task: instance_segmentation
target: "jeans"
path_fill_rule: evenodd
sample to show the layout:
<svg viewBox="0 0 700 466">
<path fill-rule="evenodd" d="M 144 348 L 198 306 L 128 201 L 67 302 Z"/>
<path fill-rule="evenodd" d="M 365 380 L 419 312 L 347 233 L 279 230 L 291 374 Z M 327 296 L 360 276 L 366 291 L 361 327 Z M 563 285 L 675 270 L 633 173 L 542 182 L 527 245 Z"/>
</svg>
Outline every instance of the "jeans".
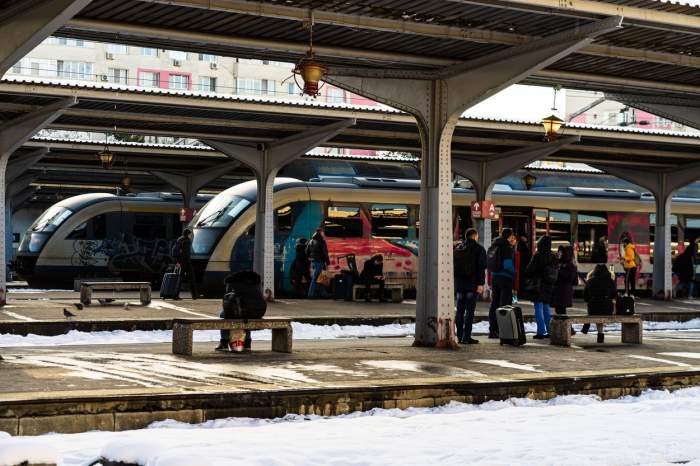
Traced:
<svg viewBox="0 0 700 466">
<path fill-rule="evenodd" d="M 385 300 L 384 292 L 385 286 L 385 282 L 383 278 L 379 279 L 374 277 L 369 277 L 364 279 L 365 283 L 365 287 L 366 292 L 365 297 L 366 301 L 371 299 L 371 285 L 375 284 L 379 285 L 377 293 L 376 298 L 380 300 Z"/>
<path fill-rule="evenodd" d="M 494 275 L 491 280 L 492 295 L 492 299 L 489 311 L 489 336 L 498 336 L 498 325 L 496 317 L 496 309 L 502 306 L 512 305 L 512 294 L 514 283 L 514 278 L 506 276 Z"/>
<path fill-rule="evenodd" d="M 551 314 L 549 304 L 542 302 L 535 301 L 534 304 L 535 317 L 537 325 L 537 335 L 549 335 L 549 327 L 551 318 Z"/>
<path fill-rule="evenodd" d="M 695 284 L 694 280 L 689 280 L 691 281 L 681 281 L 677 284 L 675 292 L 678 297 L 678 293 L 681 288 L 686 291 L 687 291 L 687 297 L 692 300 L 694 293 Z"/>
<path fill-rule="evenodd" d="M 230 330 L 220 330 L 220 345 L 228 345 L 230 338 Z M 252 344 L 252 339 L 250 330 L 245 330 L 244 347 L 246 349 L 250 349 Z M 223 319 L 227 318 L 225 315 L 225 310 L 221 310 L 219 317 Z"/>
<path fill-rule="evenodd" d="M 630 294 L 634 294 L 636 290 L 636 283 L 637 267 L 633 267 L 624 270 L 626 271 L 625 280 L 625 291 Z"/>
<path fill-rule="evenodd" d="M 470 339 L 472 334 L 472 328 L 478 294 L 475 292 L 457 292 L 457 299 L 456 326 L 456 330 L 458 341 L 462 342 Z"/>
<path fill-rule="evenodd" d="M 321 297 L 326 298 L 328 295 L 324 286 L 317 283 L 317 279 L 324 267 L 324 263 L 320 261 L 312 261 L 313 275 L 312 273 L 311 282 L 309 288 L 308 297 L 311 298 L 316 297 L 318 288 Z"/>
</svg>

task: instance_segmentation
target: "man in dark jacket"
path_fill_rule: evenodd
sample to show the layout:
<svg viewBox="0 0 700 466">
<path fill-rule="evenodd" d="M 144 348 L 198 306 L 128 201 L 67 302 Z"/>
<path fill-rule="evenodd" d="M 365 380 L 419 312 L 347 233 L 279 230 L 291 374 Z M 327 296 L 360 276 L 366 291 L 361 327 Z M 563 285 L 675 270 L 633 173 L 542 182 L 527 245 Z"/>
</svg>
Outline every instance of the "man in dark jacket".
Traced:
<svg viewBox="0 0 700 466">
<path fill-rule="evenodd" d="M 296 243 L 295 250 L 295 258 L 290 267 L 290 278 L 296 292 L 298 298 L 302 298 L 308 296 L 308 288 L 311 282 L 310 265 L 310 261 L 306 251 L 307 244 L 308 242 L 306 238 L 299 238 Z"/>
<path fill-rule="evenodd" d="M 675 290 L 677 298 L 681 287 L 685 292 L 689 300 L 693 300 L 695 280 L 695 268 L 696 262 L 695 257 L 697 253 L 697 244 L 695 241 L 691 241 L 688 247 L 675 260 L 673 264 L 672 270 L 677 276 L 679 281 Z"/>
<path fill-rule="evenodd" d="M 383 274 L 383 257 L 381 254 L 377 254 L 364 262 L 363 269 L 360 276 L 366 287 L 365 302 L 371 302 L 371 285 L 375 284 L 379 285 L 377 296 L 380 302 L 387 302 L 384 296 L 385 281 Z"/>
<path fill-rule="evenodd" d="M 176 263 L 180 266 L 181 273 L 184 273 L 188 277 L 192 299 L 197 299 L 198 296 L 195 277 L 191 259 L 192 235 L 192 231 L 187 228 L 183 230 L 183 235 L 177 239 L 174 250 Z M 179 287 L 178 289 L 177 299 L 179 299 Z"/>
<path fill-rule="evenodd" d="M 526 278 L 527 280 L 526 270 L 532 258 L 532 254 L 528 236 L 525 232 L 520 232 L 518 236 L 518 241 L 516 250 L 519 255 L 519 268 L 518 273 L 519 289 L 518 296 L 520 299 L 521 295 L 520 290 L 526 289 Z"/>
<path fill-rule="evenodd" d="M 514 255 L 514 249 L 517 240 L 511 228 L 503 228 L 500 236 L 495 239 L 491 247 L 496 247 L 499 249 L 500 263 L 497 269 L 491 271 L 491 281 L 492 299 L 489 312 L 489 338 L 499 338 L 497 318 L 496 320 L 496 311 L 499 307 L 512 304 L 514 286 L 516 273 Z"/>
<path fill-rule="evenodd" d="M 313 269 L 308 295 L 309 298 L 316 298 L 318 289 L 321 297 L 327 297 L 327 292 L 324 286 L 318 284 L 317 280 L 323 269 L 324 271 L 330 262 L 328 252 L 327 245 L 322 233 L 322 229 L 319 228 L 314 234 L 306 247 L 306 253 L 311 261 Z"/>
<path fill-rule="evenodd" d="M 472 337 L 472 327 L 478 296 L 483 293 L 483 287 L 485 283 L 486 251 L 478 242 L 478 233 L 476 229 L 471 228 L 466 231 L 464 242 L 455 250 L 454 261 L 455 289 L 457 296 L 456 331 L 459 343 L 464 344 L 475 344 L 480 342 Z"/>
</svg>

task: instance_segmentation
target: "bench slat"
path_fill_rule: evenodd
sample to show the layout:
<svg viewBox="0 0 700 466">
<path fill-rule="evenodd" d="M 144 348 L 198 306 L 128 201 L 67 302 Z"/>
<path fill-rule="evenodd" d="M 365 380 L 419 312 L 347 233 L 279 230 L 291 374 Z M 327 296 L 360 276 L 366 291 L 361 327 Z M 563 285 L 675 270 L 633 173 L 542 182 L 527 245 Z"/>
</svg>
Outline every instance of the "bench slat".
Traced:
<svg viewBox="0 0 700 466">
<path fill-rule="evenodd" d="M 293 331 L 290 319 L 250 319 L 246 320 L 240 319 L 173 319 L 173 326 L 172 353 L 177 354 L 191 356 L 193 349 L 193 330 L 257 330 L 268 329 L 272 330 L 272 351 L 292 353 L 292 337 Z"/>
</svg>

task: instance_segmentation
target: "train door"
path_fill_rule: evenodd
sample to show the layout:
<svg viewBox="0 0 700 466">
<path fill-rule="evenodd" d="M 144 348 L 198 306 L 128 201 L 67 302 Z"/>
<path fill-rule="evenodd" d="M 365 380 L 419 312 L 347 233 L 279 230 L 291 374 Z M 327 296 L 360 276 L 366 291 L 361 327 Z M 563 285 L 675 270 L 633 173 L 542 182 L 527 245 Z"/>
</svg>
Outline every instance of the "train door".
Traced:
<svg viewBox="0 0 700 466">
<path fill-rule="evenodd" d="M 533 228 L 533 209 L 526 207 L 514 207 L 509 206 L 501 208 L 500 221 L 501 228 L 510 228 L 514 231 L 516 235 L 525 234 L 530 240 L 529 248 L 532 248 Z"/>
</svg>

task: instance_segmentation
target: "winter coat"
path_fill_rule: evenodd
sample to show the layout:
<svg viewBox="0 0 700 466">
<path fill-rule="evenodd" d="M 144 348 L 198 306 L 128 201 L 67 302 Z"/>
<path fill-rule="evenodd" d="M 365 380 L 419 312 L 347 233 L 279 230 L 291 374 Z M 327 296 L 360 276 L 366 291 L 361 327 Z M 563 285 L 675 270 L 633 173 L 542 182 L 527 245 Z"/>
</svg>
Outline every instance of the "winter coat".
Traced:
<svg viewBox="0 0 700 466">
<path fill-rule="evenodd" d="M 379 276 L 383 276 L 383 262 L 379 263 L 375 262 L 375 256 L 364 262 L 362 271 L 360 277 L 365 281 L 370 280 L 374 277 Z"/>
<path fill-rule="evenodd" d="M 514 249 L 508 242 L 507 237 L 499 236 L 494 241 L 492 245 L 497 245 L 500 249 L 501 265 L 501 269 L 492 273 L 493 277 L 499 276 L 506 277 L 515 280 L 516 274 Z"/>
<path fill-rule="evenodd" d="M 186 263 L 190 262 L 191 258 L 191 253 L 192 241 L 183 235 L 176 240 L 176 245 L 175 252 L 176 250 L 175 258 L 177 262 L 182 263 Z"/>
<path fill-rule="evenodd" d="M 455 291 L 460 293 L 475 292 L 478 286 L 482 286 L 485 284 L 486 268 L 486 263 L 487 259 L 486 254 L 486 249 L 477 242 L 470 238 L 469 238 L 464 242 L 462 247 L 469 248 L 473 248 L 470 255 L 475 261 L 475 272 L 473 277 L 465 277 L 457 275 L 455 277 Z"/>
<path fill-rule="evenodd" d="M 613 300 L 617 294 L 616 284 L 607 268 L 604 264 L 598 264 L 588 276 L 584 290 L 584 299 L 587 303 L 588 314 L 593 315 L 612 315 L 614 312 Z"/>
<path fill-rule="evenodd" d="M 523 282 L 531 300 L 534 302 L 540 302 L 549 303 L 552 299 L 556 281 L 551 281 L 551 272 L 558 269 L 558 263 L 556 255 L 551 252 L 551 237 L 545 235 L 537 243 L 537 250 L 526 269 Z"/>
<path fill-rule="evenodd" d="M 676 259 L 673 265 L 673 271 L 681 282 L 688 282 L 694 280 L 695 276 L 695 249 L 694 245 L 691 245 L 679 256 Z"/>
<path fill-rule="evenodd" d="M 554 288 L 551 305 L 556 308 L 565 308 L 573 306 L 573 297 L 574 291 L 573 287 L 578 284 L 578 273 L 577 268 L 573 262 L 573 248 L 570 246 L 565 246 L 561 248 L 561 256 L 559 260 L 559 266 L 557 280 Z"/>
<path fill-rule="evenodd" d="M 519 264 L 518 269 L 519 285 L 518 289 L 522 289 L 526 288 L 526 270 L 532 258 L 532 254 L 529 246 L 526 241 L 519 241 L 516 246 L 516 250 L 519 256 Z"/>
<path fill-rule="evenodd" d="M 636 259 L 636 246 L 630 242 L 623 246 L 624 253 L 622 257 L 623 267 L 624 269 L 628 269 L 632 268 L 637 267 Z"/>
<path fill-rule="evenodd" d="M 310 268 L 310 262 L 309 258 L 306 253 L 307 242 L 297 242 L 295 249 L 295 258 L 291 266 L 290 271 L 292 279 L 298 279 L 305 276 L 309 274 Z"/>
<path fill-rule="evenodd" d="M 311 261 L 317 262 L 321 262 L 325 265 L 330 263 L 327 246 L 325 240 L 321 234 L 317 232 L 308 243 L 306 247 L 306 253 Z"/>
</svg>

